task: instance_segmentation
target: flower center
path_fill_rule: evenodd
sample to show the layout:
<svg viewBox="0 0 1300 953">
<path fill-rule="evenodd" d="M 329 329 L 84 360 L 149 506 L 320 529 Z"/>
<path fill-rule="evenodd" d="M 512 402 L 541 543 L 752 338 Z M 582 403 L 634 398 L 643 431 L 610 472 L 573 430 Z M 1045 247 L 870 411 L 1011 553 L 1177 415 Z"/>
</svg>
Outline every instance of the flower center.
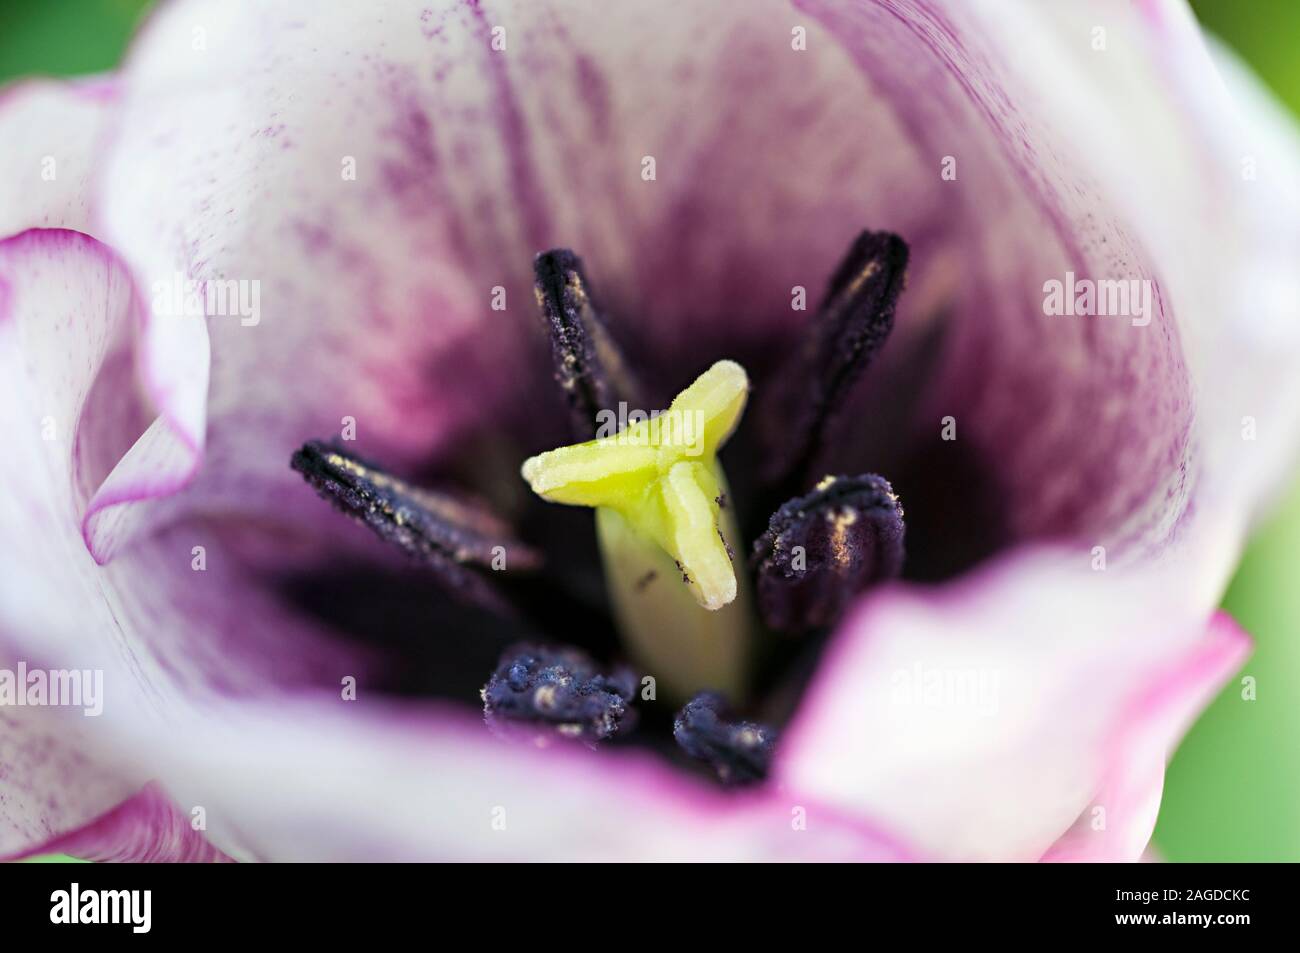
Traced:
<svg viewBox="0 0 1300 953">
<path fill-rule="evenodd" d="M 639 667 L 640 681 L 628 669 L 605 671 L 559 636 L 560 647 L 529 644 L 509 650 L 481 692 L 486 722 L 498 734 L 540 741 L 567 737 L 594 745 L 630 728 L 638 701 L 682 703 L 672 735 L 685 752 L 712 765 L 724 782 L 740 783 L 761 779 L 777 735 L 760 723 L 730 720 L 725 700 L 750 705 L 756 670 L 771 657 L 778 635 L 824 631 L 838 620 L 855 595 L 902 570 L 904 529 L 902 507 L 887 481 L 873 474 L 812 479 L 812 467 L 827 442 L 827 427 L 855 381 L 888 338 L 907 262 L 907 246 L 894 234 L 863 232 L 835 272 L 802 348 L 790 358 L 760 400 L 768 426 L 762 432 L 764 491 L 748 504 L 773 515 L 749 552 L 718 453 L 740 424 L 750 393 L 749 375 L 735 361 L 718 360 L 660 412 L 626 411 L 640 396 L 635 369 L 619 352 L 590 294 L 580 258 L 561 248 L 535 259 L 535 292 L 550 340 L 555 379 L 568 404 L 571 430 L 578 442 L 527 458 L 521 474 L 536 494 L 548 502 L 593 508 L 609 601 L 624 651 Z M 478 506 L 412 486 L 333 447 L 311 442 L 294 455 L 293 465 L 321 495 L 418 560 L 457 596 L 511 617 L 523 575 L 544 566 L 545 540 L 534 550 L 513 539 L 507 525 Z M 509 552 L 510 566 L 495 566 L 496 555 Z"/>
</svg>

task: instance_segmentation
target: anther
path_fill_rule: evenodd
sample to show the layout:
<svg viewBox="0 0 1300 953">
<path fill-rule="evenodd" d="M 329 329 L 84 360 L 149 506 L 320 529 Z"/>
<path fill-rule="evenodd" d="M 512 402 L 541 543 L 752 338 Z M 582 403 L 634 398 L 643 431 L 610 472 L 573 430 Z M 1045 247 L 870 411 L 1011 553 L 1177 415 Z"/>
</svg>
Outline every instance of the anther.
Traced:
<svg viewBox="0 0 1300 953">
<path fill-rule="evenodd" d="M 905 531 L 902 506 L 886 479 L 870 474 L 856 477 L 827 477 L 810 494 L 787 501 L 772 515 L 767 531 L 756 541 L 750 562 L 756 571 L 758 603 L 765 622 L 776 630 L 796 632 L 834 624 L 852 599 L 872 585 L 899 575 L 903 564 Z"/>
<path fill-rule="evenodd" d="M 569 406 L 574 436 L 579 440 L 588 440 L 596 435 L 598 414 L 620 399 L 633 400 L 636 387 L 627 366 L 593 303 L 580 258 L 568 249 L 554 249 L 538 255 L 534 261 L 535 295 L 546 324 L 551 346 L 555 377 Z"/>
<path fill-rule="evenodd" d="M 490 567 L 529 570 L 539 566 L 540 555 L 514 538 L 508 526 L 481 506 L 444 493 L 417 488 L 345 452 L 318 441 L 310 441 L 292 455 L 291 464 L 322 497 L 332 502 L 338 509 L 368 526 L 374 533 L 432 570 L 447 590 L 463 598 L 498 610 L 503 608 L 502 601 L 478 570 Z"/>
<path fill-rule="evenodd" d="M 632 671 L 618 668 L 608 675 L 600 673 L 590 658 L 577 650 L 525 645 L 508 650 L 481 693 L 485 722 L 495 734 L 515 740 L 527 740 L 542 747 L 558 739 L 578 740 L 591 747 L 631 727 L 636 717 L 630 703 L 637 684 Z"/>
<path fill-rule="evenodd" d="M 745 785 L 765 779 L 777 737 L 773 729 L 753 722 L 729 720 L 725 698 L 715 692 L 702 692 L 690 700 L 677 714 L 674 724 L 674 738 L 682 749 L 693 758 L 711 764 L 720 780 L 729 785 Z"/>
<path fill-rule="evenodd" d="M 829 421 L 842 405 L 851 387 L 881 349 L 892 330 L 896 303 L 903 289 L 909 250 L 905 242 L 893 233 L 864 231 L 856 240 L 831 279 L 825 297 L 810 327 L 802 349 L 780 370 L 774 382 L 771 403 L 762 410 L 769 428 L 764 437 L 767 447 L 764 477 L 770 483 L 789 488 L 791 480 L 797 482 L 815 459 L 822 446 Z"/>
</svg>

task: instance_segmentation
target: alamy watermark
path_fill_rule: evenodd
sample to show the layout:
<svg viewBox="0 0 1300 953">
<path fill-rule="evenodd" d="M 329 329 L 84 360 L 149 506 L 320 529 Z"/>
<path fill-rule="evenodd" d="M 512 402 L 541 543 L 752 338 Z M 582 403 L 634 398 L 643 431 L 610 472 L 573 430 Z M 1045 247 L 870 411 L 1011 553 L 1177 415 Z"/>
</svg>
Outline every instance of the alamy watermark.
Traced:
<svg viewBox="0 0 1300 953">
<path fill-rule="evenodd" d="M 603 408 L 596 415 L 597 428 L 596 439 L 622 446 L 665 446 L 685 448 L 684 453 L 688 456 L 700 456 L 704 450 L 705 419 L 703 410 L 684 411 L 671 409 L 664 411 L 629 410 L 627 403 L 620 400 L 617 411 Z"/>
<path fill-rule="evenodd" d="M 1145 279 L 1077 279 L 1074 271 L 1066 271 L 1064 280 L 1050 279 L 1043 284 L 1044 301 L 1043 308 L 1045 314 L 1051 316 L 1119 316 L 1130 317 L 1132 326 L 1145 327 L 1151 322 L 1153 294 L 1152 281 Z"/>
<path fill-rule="evenodd" d="M 0 669 L 0 706 L 65 707 L 82 707 L 84 716 L 93 717 L 101 715 L 103 710 L 103 670 L 28 669 L 26 662 L 19 662 L 17 670 Z"/>
<path fill-rule="evenodd" d="M 55 890 L 51 895 L 50 923 L 58 925 L 89 924 L 93 925 L 112 924 L 128 925 L 136 935 L 151 931 L 151 907 L 152 893 L 150 889 L 114 890 L 82 889 L 78 882 L 72 882 L 68 890 Z"/>
<path fill-rule="evenodd" d="M 975 668 L 930 667 L 918 663 L 909 668 L 898 669 L 891 676 L 891 701 L 898 707 L 959 708 L 983 716 L 991 716 L 998 712 L 1001 683 L 1001 672 L 995 669 Z"/>
<path fill-rule="evenodd" d="M 185 278 L 182 273 L 176 272 L 168 279 L 155 281 L 152 286 L 152 310 L 155 315 L 162 317 L 195 316 L 237 316 L 244 327 L 256 326 L 260 321 L 260 280 L 212 279 L 198 281 Z"/>
</svg>

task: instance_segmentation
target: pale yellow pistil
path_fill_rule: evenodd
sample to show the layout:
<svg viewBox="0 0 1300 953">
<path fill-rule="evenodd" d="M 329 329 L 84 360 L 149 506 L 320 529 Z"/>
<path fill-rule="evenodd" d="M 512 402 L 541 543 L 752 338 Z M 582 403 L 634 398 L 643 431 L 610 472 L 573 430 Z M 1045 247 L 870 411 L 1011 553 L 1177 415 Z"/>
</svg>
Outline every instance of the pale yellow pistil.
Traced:
<svg viewBox="0 0 1300 953">
<path fill-rule="evenodd" d="M 521 472 L 534 491 L 551 502 L 594 507 L 607 579 L 622 631 L 634 652 L 656 670 L 651 673 L 676 696 L 708 687 L 738 695 L 743 691 L 750 618 L 743 580 L 733 566 L 733 553 L 739 553 L 740 540 L 726 496 L 725 478 L 715 458 L 718 450 L 736 428 L 748 396 L 749 382 L 745 370 L 733 361 L 719 361 L 677 396 L 665 413 L 633 423 L 617 433 L 547 452 L 526 461 Z"/>
</svg>

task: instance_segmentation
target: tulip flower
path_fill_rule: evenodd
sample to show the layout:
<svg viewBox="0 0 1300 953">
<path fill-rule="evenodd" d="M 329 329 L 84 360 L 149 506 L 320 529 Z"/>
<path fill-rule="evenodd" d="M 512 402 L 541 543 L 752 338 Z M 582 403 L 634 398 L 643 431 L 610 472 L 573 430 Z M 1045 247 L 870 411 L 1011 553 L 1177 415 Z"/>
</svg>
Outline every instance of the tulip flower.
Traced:
<svg viewBox="0 0 1300 953">
<path fill-rule="evenodd" d="M 1250 527 L 1291 471 L 1300 431 L 1296 131 L 1243 68 L 1201 35 L 1184 3 L 868 0 L 320 4 L 178 0 L 157 7 L 114 75 L 75 82 L 26 81 L 0 93 L 0 548 L 0 667 L 102 672 L 102 715 L 58 705 L 0 706 L 0 857 L 56 850 L 90 858 L 215 860 L 607 859 L 1134 860 L 1148 847 L 1168 759 L 1184 728 L 1242 666 L 1250 641 L 1217 606 Z"/>
</svg>

